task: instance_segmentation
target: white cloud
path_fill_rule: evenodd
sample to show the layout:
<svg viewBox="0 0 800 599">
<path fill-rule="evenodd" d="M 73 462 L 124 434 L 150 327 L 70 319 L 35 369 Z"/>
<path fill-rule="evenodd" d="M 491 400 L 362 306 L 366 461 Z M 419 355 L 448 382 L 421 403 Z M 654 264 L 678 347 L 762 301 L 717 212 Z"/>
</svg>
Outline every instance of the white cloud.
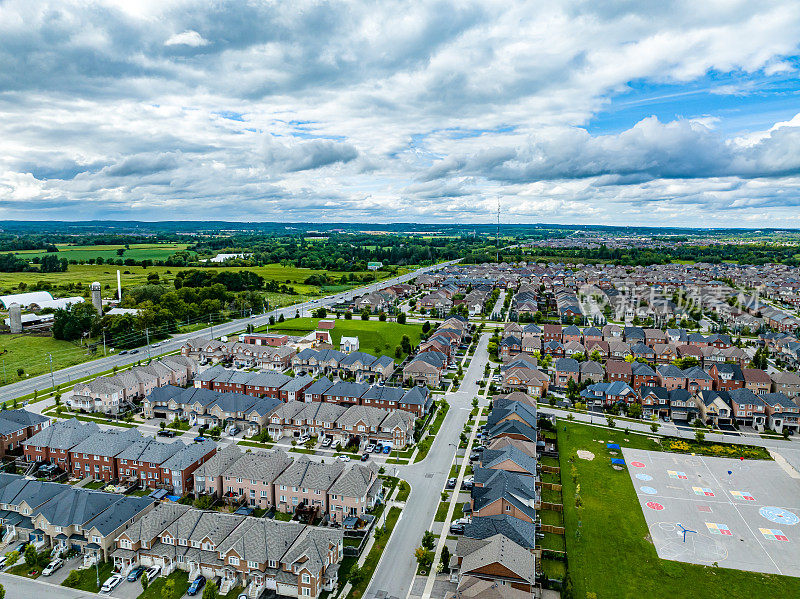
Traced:
<svg viewBox="0 0 800 599">
<path fill-rule="evenodd" d="M 181 33 L 174 34 L 167 39 L 164 43 L 165 46 L 183 45 L 193 47 L 198 47 L 207 45 L 209 42 L 202 37 L 197 31 L 192 30 L 188 30 Z"/>
<path fill-rule="evenodd" d="M 0 218 L 88 218 L 93 217 L 273 219 L 449 220 L 476 221 L 492 219 L 494 198 L 503 197 L 509 220 L 646 222 L 656 213 L 662 223 L 727 222 L 733 213 L 757 210 L 767 225 L 796 211 L 800 121 L 784 112 L 760 119 L 759 131 L 727 132 L 734 110 L 715 110 L 717 104 L 768 93 L 770 77 L 789 83 L 775 93 L 792 97 L 792 71 L 800 38 L 800 4 L 786 0 L 759 7 L 745 1 L 699 5 L 689 1 L 629 3 L 430 0 L 411 4 L 397 0 L 327 4 L 306 0 L 289 3 L 210 3 L 191 0 L 146 3 L 6 0 L 0 10 Z M 659 119 L 639 112 L 613 134 L 597 135 L 587 126 L 601 110 L 615 108 L 617 94 L 660 85 Z M 620 109 L 641 108 L 635 98 Z M 705 96 L 693 91 L 701 78 Z M 752 101 L 743 110 L 759 110 Z"/>
</svg>

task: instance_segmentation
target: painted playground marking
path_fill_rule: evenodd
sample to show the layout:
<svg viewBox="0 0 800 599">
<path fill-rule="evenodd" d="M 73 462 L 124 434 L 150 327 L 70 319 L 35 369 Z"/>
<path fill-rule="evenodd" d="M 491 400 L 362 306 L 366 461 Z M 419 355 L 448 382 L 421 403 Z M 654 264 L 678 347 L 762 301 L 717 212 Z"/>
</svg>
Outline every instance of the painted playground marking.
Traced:
<svg viewBox="0 0 800 599">
<path fill-rule="evenodd" d="M 654 495 L 657 494 L 657 490 L 655 488 L 648 486 L 641 486 L 640 489 L 642 492 L 650 495 Z"/>
<path fill-rule="evenodd" d="M 633 461 L 635 462 L 631 462 L 631 466 L 638 468 L 644 468 L 645 466 L 645 464 L 641 462 L 637 461 Z"/>
<path fill-rule="evenodd" d="M 711 513 L 712 512 L 712 508 L 710 506 L 706 505 L 698 505 L 697 508 L 699 512 L 707 513 Z"/>
<path fill-rule="evenodd" d="M 685 472 L 680 471 L 668 470 L 668 474 L 670 478 L 684 480 L 688 480 L 688 478 Z"/>
<path fill-rule="evenodd" d="M 790 526 L 794 526 L 800 522 L 800 518 L 794 513 L 779 507 L 771 506 L 762 506 L 759 511 L 760 515 L 770 521 Z"/>
<path fill-rule="evenodd" d="M 653 480 L 653 477 L 647 474 L 642 473 L 638 473 L 634 476 L 636 476 L 636 478 L 642 481 L 649 481 Z"/>
<path fill-rule="evenodd" d="M 667 559 L 697 563 L 710 563 L 724 561 L 728 556 L 728 550 L 724 543 L 711 536 L 688 530 L 683 525 L 666 522 L 656 522 L 649 527 L 651 535 L 659 556 L 663 559 Z M 711 533 L 720 537 L 723 533 L 715 533 Z"/>
<path fill-rule="evenodd" d="M 646 506 L 651 509 L 657 511 L 661 511 L 665 509 L 663 505 L 657 502 L 650 501 L 652 502 L 646 502 Z"/>
<path fill-rule="evenodd" d="M 767 540 L 781 541 L 788 542 L 789 540 L 787 536 L 779 529 L 775 529 L 759 528 L 759 530 L 762 534 Z"/>
<path fill-rule="evenodd" d="M 708 529 L 711 534 L 728 536 L 732 536 L 731 532 L 727 525 L 723 524 L 706 522 L 705 523 Z"/>
<path fill-rule="evenodd" d="M 706 488 L 694 486 L 692 488 L 695 495 L 714 497 L 715 495 L 713 491 L 710 488 Z"/>
<path fill-rule="evenodd" d="M 740 500 L 751 501 L 755 501 L 755 498 L 751 495 L 749 491 L 730 491 L 731 495 L 735 498 Z"/>
</svg>

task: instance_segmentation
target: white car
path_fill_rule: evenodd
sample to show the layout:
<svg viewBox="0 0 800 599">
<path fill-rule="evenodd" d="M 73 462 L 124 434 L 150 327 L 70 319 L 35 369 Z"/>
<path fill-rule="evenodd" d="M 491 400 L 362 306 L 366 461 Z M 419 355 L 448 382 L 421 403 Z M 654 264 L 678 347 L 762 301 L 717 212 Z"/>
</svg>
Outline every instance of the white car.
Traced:
<svg viewBox="0 0 800 599">
<path fill-rule="evenodd" d="M 108 593 L 121 583 L 123 579 L 123 575 L 116 573 L 110 576 L 103 584 L 100 591 L 102 593 Z"/>
<path fill-rule="evenodd" d="M 7 557 L 5 555 L 1 555 L 3 556 L 0 556 L 0 568 L 4 567 L 7 561 Z"/>
<path fill-rule="evenodd" d="M 351 460 L 351 458 L 347 455 L 341 455 L 337 457 L 338 460 L 342 462 L 350 462 Z"/>
<path fill-rule="evenodd" d="M 48 576 L 54 573 L 54 572 L 62 567 L 64 563 L 62 559 L 58 558 L 54 558 L 43 570 L 41 575 Z"/>
<path fill-rule="evenodd" d="M 159 576 L 161 572 L 161 566 L 152 566 L 146 570 L 146 574 L 150 583 Z"/>
</svg>

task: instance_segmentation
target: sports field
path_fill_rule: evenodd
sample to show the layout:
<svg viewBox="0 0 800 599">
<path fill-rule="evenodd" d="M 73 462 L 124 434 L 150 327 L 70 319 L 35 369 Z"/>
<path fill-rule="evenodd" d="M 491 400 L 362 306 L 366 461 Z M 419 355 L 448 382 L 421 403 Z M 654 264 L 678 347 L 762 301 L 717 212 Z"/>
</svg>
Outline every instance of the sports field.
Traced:
<svg viewBox="0 0 800 599">
<path fill-rule="evenodd" d="M 659 446 L 648 437 L 558 420 L 558 438 L 562 479 L 568 565 L 568 597 L 584 599 L 594 593 L 598 599 L 727 599 L 731 597 L 747 597 L 753 599 L 771 599 L 779 597 L 800 597 L 800 578 L 760 573 L 724 568 L 724 561 L 717 566 L 691 564 L 659 558 L 627 469 L 614 470 L 609 460 L 614 457 L 606 446 L 608 442 L 620 444 L 624 448 L 657 450 Z M 578 457 L 578 449 L 594 454 L 591 460 Z M 576 507 L 576 490 L 580 499 Z"/>
<path fill-rule="evenodd" d="M 364 321 L 357 319 L 352 320 L 336 319 L 334 328 L 331 332 L 334 347 L 338 349 L 341 336 L 352 336 L 359 337 L 360 351 L 376 355 L 386 355 L 395 358 L 395 347 L 401 344 L 402 336 L 407 334 L 413 348 L 419 343 L 421 332 L 421 325 L 411 324 L 399 324 L 394 322 Z M 298 318 L 285 321 L 269 328 L 270 332 L 281 332 L 296 336 L 315 330 L 319 319 L 313 318 Z"/>
</svg>

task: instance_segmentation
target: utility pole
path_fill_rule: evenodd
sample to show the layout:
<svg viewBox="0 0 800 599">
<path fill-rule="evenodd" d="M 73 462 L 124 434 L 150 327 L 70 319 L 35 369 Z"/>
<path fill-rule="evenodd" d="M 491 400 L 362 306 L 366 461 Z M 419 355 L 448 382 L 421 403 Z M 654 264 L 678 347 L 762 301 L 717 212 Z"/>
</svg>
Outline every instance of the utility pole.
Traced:
<svg viewBox="0 0 800 599">
<path fill-rule="evenodd" d="M 50 352 L 49 357 L 49 363 L 51 378 L 52 387 L 55 392 L 55 387 L 54 376 L 52 366 L 52 355 Z"/>
<path fill-rule="evenodd" d="M 104 356 L 106 356 L 106 344 L 105 333 L 105 329 L 103 329 L 103 342 L 104 352 Z"/>
<path fill-rule="evenodd" d="M 149 330 L 147 327 L 145 330 L 146 335 L 146 339 L 148 355 L 148 359 L 150 359 L 150 353 L 149 334 Z"/>
<path fill-rule="evenodd" d="M 497 218 L 496 241 L 496 262 L 499 263 L 500 235 L 500 199 L 498 195 L 497 200 Z"/>
<path fill-rule="evenodd" d="M 2 359 L 3 365 L 3 374 L 4 384 L 8 383 L 7 382 L 5 364 L 5 358 Z"/>
</svg>

